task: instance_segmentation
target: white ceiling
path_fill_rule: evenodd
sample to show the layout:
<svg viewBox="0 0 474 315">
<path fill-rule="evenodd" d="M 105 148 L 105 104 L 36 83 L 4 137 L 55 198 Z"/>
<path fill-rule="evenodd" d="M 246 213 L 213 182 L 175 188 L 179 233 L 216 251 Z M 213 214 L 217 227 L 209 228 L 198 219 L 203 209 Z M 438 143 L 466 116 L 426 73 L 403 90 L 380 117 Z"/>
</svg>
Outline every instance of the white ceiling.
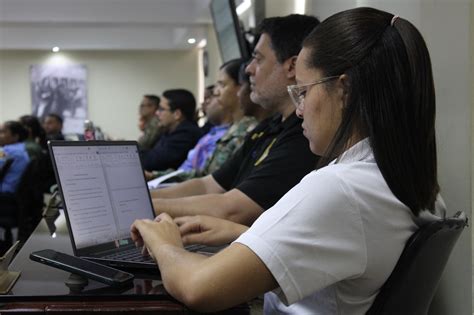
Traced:
<svg viewBox="0 0 474 315">
<path fill-rule="evenodd" d="M 194 47 L 186 42 L 188 38 L 196 38 L 197 42 L 207 37 L 208 25 L 212 23 L 209 7 L 210 0 L 0 0 L 0 49 L 50 49 L 54 46 L 58 46 L 65 50 L 80 50 L 137 49 L 141 50 L 146 49 L 168 50 L 177 49 L 189 49 Z"/>
</svg>

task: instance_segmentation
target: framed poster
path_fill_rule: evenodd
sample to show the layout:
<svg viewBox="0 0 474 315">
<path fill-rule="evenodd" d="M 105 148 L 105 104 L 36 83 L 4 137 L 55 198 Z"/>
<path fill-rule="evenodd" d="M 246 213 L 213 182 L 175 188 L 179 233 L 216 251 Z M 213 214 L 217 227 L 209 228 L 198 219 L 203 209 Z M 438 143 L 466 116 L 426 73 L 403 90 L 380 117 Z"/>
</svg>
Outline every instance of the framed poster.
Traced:
<svg viewBox="0 0 474 315">
<path fill-rule="evenodd" d="M 32 102 L 32 114 L 36 116 L 42 121 L 47 114 L 54 113 L 62 117 L 64 121 L 63 128 L 63 133 L 83 133 L 83 124 L 88 115 L 87 102 L 87 68 L 83 65 L 73 65 L 69 64 L 63 65 L 34 65 L 30 66 L 30 75 Z"/>
</svg>

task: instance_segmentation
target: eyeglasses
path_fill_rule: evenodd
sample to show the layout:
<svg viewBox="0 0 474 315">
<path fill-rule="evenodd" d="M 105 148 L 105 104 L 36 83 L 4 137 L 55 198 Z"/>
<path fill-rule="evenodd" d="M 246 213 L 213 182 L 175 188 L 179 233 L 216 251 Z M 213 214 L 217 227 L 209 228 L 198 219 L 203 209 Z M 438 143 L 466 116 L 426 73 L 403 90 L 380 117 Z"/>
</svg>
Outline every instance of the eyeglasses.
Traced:
<svg viewBox="0 0 474 315">
<path fill-rule="evenodd" d="M 312 83 L 305 84 L 301 85 L 293 85 L 287 86 L 287 90 L 296 108 L 301 110 L 303 108 L 304 102 L 305 97 L 309 87 L 320 84 L 325 83 L 329 81 L 334 80 L 340 77 L 339 75 L 337 76 L 332 76 L 326 77 Z"/>
</svg>

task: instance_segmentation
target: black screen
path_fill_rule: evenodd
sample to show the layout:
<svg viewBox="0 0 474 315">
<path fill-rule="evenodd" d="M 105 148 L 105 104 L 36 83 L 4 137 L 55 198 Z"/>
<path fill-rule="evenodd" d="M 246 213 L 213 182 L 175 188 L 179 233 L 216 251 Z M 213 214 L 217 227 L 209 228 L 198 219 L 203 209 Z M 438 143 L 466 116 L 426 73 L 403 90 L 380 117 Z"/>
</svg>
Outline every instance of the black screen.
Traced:
<svg viewBox="0 0 474 315">
<path fill-rule="evenodd" d="M 234 0 L 212 0 L 211 3 L 210 8 L 214 23 L 214 27 L 219 45 L 222 59 L 224 63 L 230 60 L 241 58 L 248 59 L 249 54 L 242 30 L 239 23 L 235 9 L 235 4 Z"/>
</svg>

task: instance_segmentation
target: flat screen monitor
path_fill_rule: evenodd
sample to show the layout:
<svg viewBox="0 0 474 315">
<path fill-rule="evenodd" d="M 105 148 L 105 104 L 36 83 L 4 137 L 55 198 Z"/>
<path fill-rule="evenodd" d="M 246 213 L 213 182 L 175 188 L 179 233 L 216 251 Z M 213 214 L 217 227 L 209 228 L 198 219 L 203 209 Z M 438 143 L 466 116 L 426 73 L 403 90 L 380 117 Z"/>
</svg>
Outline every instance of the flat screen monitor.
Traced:
<svg viewBox="0 0 474 315">
<path fill-rule="evenodd" d="M 224 63 L 230 60 L 240 58 L 248 59 L 249 55 L 248 47 L 246 43 L 244 35 L 238 19 L 234 0 L 211 0 L 210 9 L 217 38 L 221 54 L 222 59 Z"/>
</svg>

